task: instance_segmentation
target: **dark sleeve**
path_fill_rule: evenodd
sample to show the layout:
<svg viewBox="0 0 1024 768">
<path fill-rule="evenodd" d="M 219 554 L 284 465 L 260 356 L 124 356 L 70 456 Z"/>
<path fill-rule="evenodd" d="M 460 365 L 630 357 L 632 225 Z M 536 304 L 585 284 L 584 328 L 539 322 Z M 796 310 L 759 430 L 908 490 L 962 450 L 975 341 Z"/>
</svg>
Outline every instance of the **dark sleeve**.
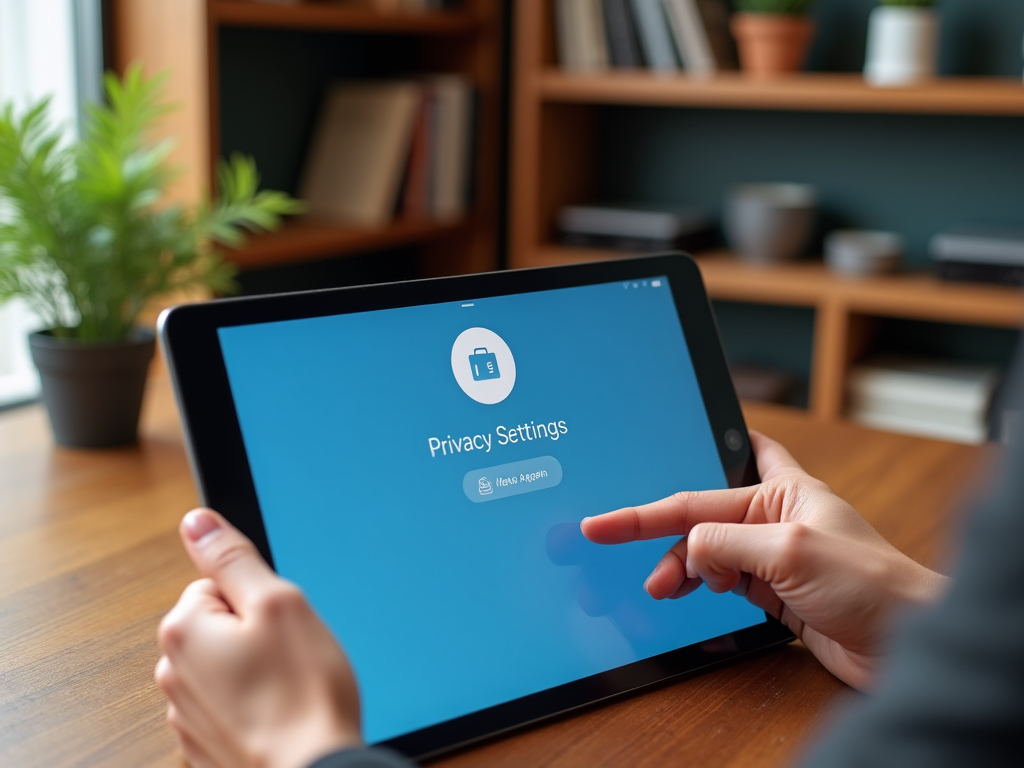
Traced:
<svg viewBox="0 0 1024 768">
<path fill-rule="evenodd" d="M 916 618 L 898 635 L 878 693 L 860 700 L 811 754 L 807 767 L 899 765 L 903 767 L 1004 766 L 1024 764 L 1024 619 L 1024 443 L 1018 434 L 1001 473 L 988 479 L 999 477 L 989 498 L 976 504 L 967 520 L 959 563 L 950 592 L 939 605 Z M 1018 375 L 1012 388 L 1019 408 L 1022 381 Z"/>
<path fill-rule="evenodd" d="M 320 758 L 308 768 L 414 768 L 414 764 L 393 750 L 379 747 L 369 747 L 367 748 L 345 749 Z"/>
</svg>

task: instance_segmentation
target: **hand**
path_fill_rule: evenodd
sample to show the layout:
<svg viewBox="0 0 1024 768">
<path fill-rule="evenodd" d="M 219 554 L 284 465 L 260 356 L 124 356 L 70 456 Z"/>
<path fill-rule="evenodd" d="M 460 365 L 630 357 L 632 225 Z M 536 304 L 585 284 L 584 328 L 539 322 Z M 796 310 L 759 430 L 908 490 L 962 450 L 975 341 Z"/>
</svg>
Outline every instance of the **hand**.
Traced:
<svg viewBox="0 0 1024 768">
<path fill-rule="evenodd" d="M 248 539 L 214 511 L 199 508 L 186 515 L 179 530 L 190 558 L 205 577 L 190 584 L 160 625 L 158 639 L 163 655 L 156 666 L 155 679 L 170 701 L 167 717 L 190 764 L 196 768 L 211 766 L 259 766 L 263 768 L 303 768 L 325 754 L 360 743 L 359 699 L 354 675 L 341 648 L 296 587 L 274 574 Z"/>
<path fill-rule="evenodd" d="M 752 431 L 751 439 L 763 483 L 752 487 L 701 492 L 684 492 L 654 503 L 585 519 L 580 526 L 585 537 L 597 543 L 613 544 L 671 536 L 686 536 L 671 547 L 645 582 L 645 588 L 654 599 L 682 598 L 704 583 L 714 592 L 734 591 L 785 623 L 831 673 L 860 690 L 871 685 L 881 659 L 889 617 L 900 604 L 935 602 L 947 580 L 897 551 L 850 506 L 821 482 L 809 476 L 780 444 Z"/>
</svg>

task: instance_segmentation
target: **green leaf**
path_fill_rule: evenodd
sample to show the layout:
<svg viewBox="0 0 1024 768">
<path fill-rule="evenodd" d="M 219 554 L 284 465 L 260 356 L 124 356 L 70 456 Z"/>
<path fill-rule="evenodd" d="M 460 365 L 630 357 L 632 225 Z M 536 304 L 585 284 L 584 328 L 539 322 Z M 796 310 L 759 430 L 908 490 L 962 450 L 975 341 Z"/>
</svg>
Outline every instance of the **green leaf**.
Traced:
<svg viewBox="0 0 1024 768">
<path fill-rule="evenodd" d="M 9 103 L 0 112 L 0 257 L 0 300 L 23 297 L 59 335 L 87 340 L 126 340 L 147 302 L 166 293 L 203 286 L 219 293 L 233 293 L 236 270 L 212 249 L 218 244 L 239 247 L 249 232 L 275 229 L 283 217 L 301 212 L 302 204 L 283 193 L 259 190 L 259 175 L 252 159 L 238 154 L 219 164 L 217 174 L 220 196 L 187 210 L 165 203 L 166 191 L 178 172 L 168 161 L 173 142 L 153 142 L 148 137 L 156 123 L 171 110 L 161 99 L 166 75 L 146 78 L 138 65 L 132 65 L 121 79 L 109 72 L 104 79 L 107 104 L 89 106 L 81 140 L 74 145 L 49 124 L 49 100 L 41 100 L 19 115 Z"/>
</svg>

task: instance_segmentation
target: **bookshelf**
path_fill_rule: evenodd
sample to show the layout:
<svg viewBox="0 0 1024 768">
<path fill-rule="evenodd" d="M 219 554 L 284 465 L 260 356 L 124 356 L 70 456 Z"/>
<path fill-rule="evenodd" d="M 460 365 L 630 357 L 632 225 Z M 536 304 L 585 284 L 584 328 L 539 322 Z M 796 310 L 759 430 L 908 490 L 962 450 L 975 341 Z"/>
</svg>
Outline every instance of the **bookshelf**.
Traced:
<svg viewBox="0 0 1024 768">
<path fill-rule="evenodd" d="M 607 192 L 609 185 L 600 175 L 609 145 L 602 133 L 606 107 L 641 107 L 621 122 L 649 120 L 655 109 L 725 112 L 745 121 L 753 114 L 781 114 L 844 113 L 908 116 L 936 115 L 954 119 L 979 117 L 1017 119 L 1024 117 L 1024 88 L 1018 78 L 981 77 L 938 79 L 928 84 L 898 89 L 877 89 L 866 86 L 859 74 L 803 73 L 768 82 L 752 81 L 735 72 L 702 79 L 657 75 L 638 70 L 568 75 L 557 67 L 552 6 L 548 0 L 524 0 L 516 3 L 509 257 L 512 268 L 593 261 L 617 255 L 608 252 L 565 247 L 553 242 L 553 223 L 558 209 L 567 204 L 588 202 Z M 851 364 L 884 344 L 889 319 L 1000 329 L 1016 329 L 1024 325 L 1024 293 L 1010 288 L 944 283 L 921 273 L 852 280 L 835 277 L 818 261 L 768 267 L 753 267 L 724 252 L 701 255 L 698 259 L 712 300 L 759 305 L 806 308 L 814 312 L 809 383 L 809 411 L 822 420 L 842 419 L 845 407 L 845 380 Z"/>
<path fill-rule="evenodd" d="M 148 72 L 167 71 L 169 99 L 179 108 L 165 123 L 164 132 L 176 140 L 173 160 L 185 170 L 173 195 L 180 202 L 194 202 L 213 186 L 213 170 L 218 157 L 236 150 L 254 155 L 266 185 L 295 193 L 302 161 L 322 88 L 334 80 L 444 72 L 462 74 L 473 83 L 479 95 L 472 212 L 454 222 L 400 217 L 382 228 L 352 227 L 297 217 L 277 232 L 252 237 L 243 248 L 225 252 L 243 271 L 401 248 L 414 250 L 418 276 L 431 276 L 489 270 L 497 267 L 497 250 L 502 67 L 501 4 L 488 0 L 464 0 L 456 10 L 383 12 L 357 2 L 303 2 L 283 4 L 233 0 L 113 0 L 116 67 L 140 60 Z M 266 62 L 257 68 L 251 65 L 265 51 Z M 265 115 L 258 101 L 266 98 Z"/>
</svg>

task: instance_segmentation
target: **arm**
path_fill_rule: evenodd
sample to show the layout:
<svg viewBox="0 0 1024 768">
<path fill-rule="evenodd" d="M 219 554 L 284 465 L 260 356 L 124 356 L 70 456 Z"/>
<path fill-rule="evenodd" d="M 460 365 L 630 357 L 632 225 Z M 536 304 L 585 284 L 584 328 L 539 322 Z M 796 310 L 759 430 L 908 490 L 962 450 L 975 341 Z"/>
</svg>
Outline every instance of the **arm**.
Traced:
<svg viewBox="0 0 1024 768">
<path fill-rule="evenodd" d="M 362 748 L 358 692 L 354 675 L 341 648 L 295 586 L 273 574 L 250 541 L 219 515 L 209 510 L 194 510 L 183 519 L 181 533 L 187 552 L 204 578 L 190 584 L 161 624 L 158 639 L 163 654 L 154 671 L 157 683 L 169 699 L 168 720 L 189 763 L 198 768 L 209 766 L 279 768 L 303 768 L 314 763 L 320 768 L 401 768 L 410 764 L 392 751 Z"/>
<path fill-rule="evenodd" d="M 680 599 L 704 583 L 714 592 L 734 591 L 785 623 L 832 673 L 855 688 L 866 689 L 872 685 L 882 658 L 890 616 L 899 605 L 934 603 L 945 588 L 946 579 L 905 556 L 889 544 L 850 506 L 821 482 L 809 476 L 781 445 L 755 432 L 750 435 L 763 483 L 745 488 L 679 494 L 646 506 L 627 508 L 582 521 L 583 534 L 596 543 L 615 544 L 641 539 L 682 536 L 658 563 L 644 585 L 654 599 Z"/>
<path fill-rule="evenodd" d="M 882 684 L 872 698 L 861 700 L 814 752 L 807 765 L 836 767 L 878 765 L 926 766 L 930 768 L 1020 765 L 1024 754 L 1024 589 L 1024 471 L 1024 446 L 1015 446 L 993 495 L 972 512 L 963 538 L 962 555 L 950 592 L 937 606 L 915 618 L 899 636 L 883 668 Z"/>
</svg>

